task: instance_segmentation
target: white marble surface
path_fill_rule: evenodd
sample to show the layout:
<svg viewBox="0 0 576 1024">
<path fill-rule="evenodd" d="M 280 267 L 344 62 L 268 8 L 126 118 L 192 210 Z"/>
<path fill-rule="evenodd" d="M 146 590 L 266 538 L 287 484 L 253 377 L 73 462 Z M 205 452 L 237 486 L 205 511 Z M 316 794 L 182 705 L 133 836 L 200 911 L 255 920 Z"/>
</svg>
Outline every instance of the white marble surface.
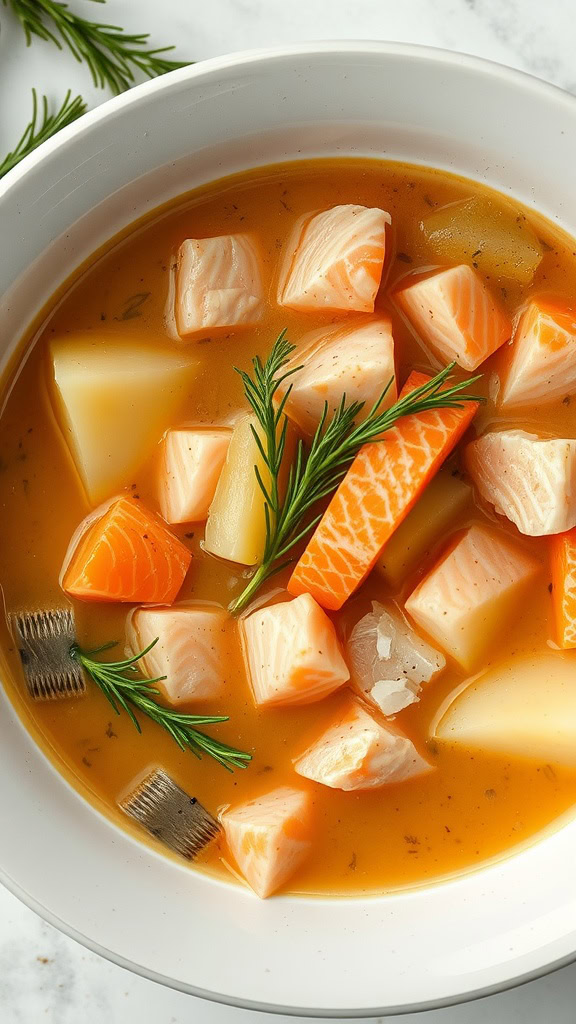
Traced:
<svg viewBox="0 0 576 1024">
<path fill-rule="evenodd" d="M 88 9 L 92 16 L 133 29 L 150 31 L 156 44 L 178 41 L 177 54 L 183 59 L 199 60 L 231 50 L 325 38 L 383 38 L 420 43 L 466 51 L 524 69 L 576 92 L 576 9 L 573 0 L 419 0 L 209 0 L 109 0 L 105 9 L 95 7 L 86 0 L 69 0 L 75 10 Z M 272 1018 L 208 1004 L 154 985 L 98 958 L 47 925 L 5 891 L 0 888 L 0 1024 L 117 1024 L 136 1021 L 140 1024 L 256 1024 Z M 90 87 L 88 73 L 69 56 L 39 41 L 26 52 L 19 30 L 0 4 L 0 153 L 13 143 L 28 116 L 32 84 L 56 100 L 70 87 L 97 103 L 104 95 Z M 474 1004 L 412 1017 L 414 1024 L 478 1024 L 488 1018 L 496 1024 L 542 1024 L 573 1024 L 576 1019 L 576 966 L 518 990 Z"/>
</svg>

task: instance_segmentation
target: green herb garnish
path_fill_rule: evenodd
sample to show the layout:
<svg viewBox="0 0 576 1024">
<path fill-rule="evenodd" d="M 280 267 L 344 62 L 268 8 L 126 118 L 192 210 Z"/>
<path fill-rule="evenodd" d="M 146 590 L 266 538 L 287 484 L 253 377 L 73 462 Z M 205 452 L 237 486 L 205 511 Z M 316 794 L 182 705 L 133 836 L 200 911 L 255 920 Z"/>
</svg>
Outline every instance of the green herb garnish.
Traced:
<svg viewBox="0 0 576 1024">
<path fill-rule="evenodd" d="M 243 610 L 264 582 L 291 564 L 293 558 L 289 556 L 294 546 L 307 537 L 322 517 L 322 512 L 309 517 L 310 510 L 320 501 L 334 492 L 363 445 L 377 440 L 403 416 L 443 408 L 460 408 L 463 402 L 483 400 L 478 396 L 466 393 L 465 389 L 479 379 L 481 375 L 446 386 L 451 379 L 455 363 L 451 363 L 430 380 L 385 410 L 381 410 L 382 403 L 392 384 L 391 380 L 363 422 L 355 423 L 365 403 L 356 401 L 347 405 L 345 394 L 331 419 L 327 402 L 321 419 L 309 449 L 300 440 L 289 474 L 284 496 L 280 496 L 280 475 L 285 451 L 288 422 L 284 410 L 292 385 L 287 386 L 280 401 L 276 403 L 275 398 L 287 379 L 302 367 L 288 367 L 295 349 L 282 331 L 265 363 L 258 356 L 252 360 L 253 374 L 237 369 L 244 383 L 245 394 L 262 428 L 262 436 L 253 428 L 254 437 L 270 476 L 270 487 L 266 486 L 256 466 L 255 471 L 265 501 L 266 540 L 263 560 L 240 596 L 231 603 L 230 610 L 235 613 Z"/>
<path fill-rule="evenodd" d="M 63 128 L 78 119 L 86 110 L 86 105 L 81 96 L 72 97 L 71 92 L 68 91 L 63 102 L 56 113 L 50 113 L 47 97 L 43 95 L 40 104 L 35 88 L 32 92 L 33 101 L 32 116 L 14 150 L 7 154 L 0 164 L 0 178 L 6 174 L 22 160 L 32 152 L 42 143 L 54 135 Z"/>
<path fill-rule="evenodd" d="M 61 50 L 66 46 L 77 60 L 88 64 L 95 86 L 103 88 L 108 86 L 116 95 L 129 89 L 135 82 L 134 74 L 136 70 L 151 78 L 184 66 L 188 63 L 166 59 L 164 55 L 175 48 L 171 46 L 149 50 L 146 45 L 150 35 L 146 33 L 128 34 L 119 26 L 92 21 L 74 13 L 67 4 L 54 0 L 3 0 L 4 6 L 11 9 L 19 21 L 25 33 L 27 44 L 35 37 L 52 42 Z M 92 0 L 96 3 L 105 3 L 107 0 Z"/>
<path fill-rule="evenodd" d="M 245 768 L 251 760 L 251 754 L 242 752 L 219 741 L 199 730 L 198 726 L 222 723 L 229 720 L 229 716 L 191 715 L 165 707 L 154 700 L 160 694 L 155 685 L 167 677 L 141 678 L 137 664 L 157 644 L 157 638 L 145 649 L 131 658 L 114 662 L 97 661 L 94 656 L 118 646 L 113 641 L 94 650 L 84 651 L 75 643 L 71 648 L 70 653 L 102 691 L 116 713 L 126 711 L 139 733 L 142 729 L 133 709 L 142 713 L 166 730 L 182 750 L 189 750 L 199 758 L 205 753 L 230 772 L 235 768 Z"/>
</svg>

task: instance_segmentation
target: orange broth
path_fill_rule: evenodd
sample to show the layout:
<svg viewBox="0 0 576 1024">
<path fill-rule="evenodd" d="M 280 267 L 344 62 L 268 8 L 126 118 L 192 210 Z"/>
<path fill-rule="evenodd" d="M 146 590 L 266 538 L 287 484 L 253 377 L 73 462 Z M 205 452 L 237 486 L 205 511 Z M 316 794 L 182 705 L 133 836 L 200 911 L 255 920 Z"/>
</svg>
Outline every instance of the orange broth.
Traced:
<svg viewBox="0 0 576 1024">
<path fill-rule="evenodd" d="M 275 276 L 292 223 L 304 213 L 343 202 L 382 207 L 392 215 L 393 236 L 377 307 L 392 314 L 400 382 L 412 369 L 437 370 L 386 298 L 389 288 L 400 276 L 431 262 L 418 222 L 435 207 L 487 192 L 483 187 L 441 171 L 394 163 L 354 159 L 330 159 L 275 166 L 234 176 L 186 195 L 137 225 L 81 269 L 59 302 L 47 310 L 30 354 L 3 385 L 7 397 L 0 421 L 0 579 L 7 611 L 61 604 L 58 577 L 70 536 L 90 509 L 50 407 L 47 344 L 53 336 L 81 329 L 104 335 L 111 327 L 152 346 L 167 339 L 164 315 L 171 261 L 182 239 L 246 231 L 256 232 L 264 253 L 264 274 L 270 284 L 269 305 L 260 326 L 191 344 L 199 361 L 197 382 L 181 419 L 210 424 L 224 422 L 245 405 L 234 364 L 246 369 L 255 353 L 265 356 L 282 327 L 293 341 L 328 319 L 279 308 L 274 302 Z M 454 663 L 422 692 L 421 701 L 399 714 L 397 721 L 438 769 L 424 777 L 361 794 L 333 791 L 296 778 L 291 761 L 332 716 L 343 694 L 303 708 L 255 710 L 239 651 L 228 666 L 226 697 L 197 710 L 230 715 L 230 722 L 210 730 L 227 742 L 255 753 L 249 769 L 229 774 L 207 757 L 200 761 L 181 751 L 159 727 L 144 720 L 140 736 L 125 715 L 117 717 L 94 685 L 84 698 L 37 704 L 28 698 L 14 648 L 4 625 L 5 684 L 22 717 L 52 759 L 85 796 L 120 825 L 137 832 L 118 810 L 117 801 L 149 766 L 159 764 L 212 811 L 296 780 L 312 790 L 317 827 L 312 854 L 290 882 L 290 892 L 356 895 L 421 884 L 474 867 L 533 838 L 572 809 L 576 801 L 576 772 L 558 766 L 436 746 L 428 740 L 428 726 L 443 698 L 466 677 Z M 216 560 L 202 551 L 203 523 L 173 527 L 193 553 L 193 564 L 180 596 L 228 603 L 247 581 L 245 568 Z M 528 216 L 546 251 L 529 291 L 549 291 L 568 298 L 576 293 L 576 256 L 572 242 L 549 223 L 517 206 L 519 216 Z M 489 651 L 484 663 L 546 647 L 549 633 L 549 578 L 544 570 L 510 630 Z M 75 603 L 79 637 L 84 647 L 123 639 L 127 607 Z M 575 436 L 575 406 L 561 401 L 510 422 L 563 436 Z M 341 628 L 369 608 L 369 599 L 391 596 L 376 570 L 338 618 Z M 125 485 L 155 510 L 154 459 Z M 526 292 L 505 280 L 488 280 L 513 312 L 525 300 Z M 201 867 L 230 879 L 222 846 L 212 848 Z M 474 421 L 476 431 L 498 417 L 489 399 Z M 453 528 L 487 517 L 471 504 Z M 498 354 L 482 366 L 484 394 Z M 534 539 L 527 545 L 545 561 L 545 541 Z M 428 560 L 406 584 L 407 591 L 430 564 Z M 125 315 L 137 303 L 136 315 Z"/>
</svg>

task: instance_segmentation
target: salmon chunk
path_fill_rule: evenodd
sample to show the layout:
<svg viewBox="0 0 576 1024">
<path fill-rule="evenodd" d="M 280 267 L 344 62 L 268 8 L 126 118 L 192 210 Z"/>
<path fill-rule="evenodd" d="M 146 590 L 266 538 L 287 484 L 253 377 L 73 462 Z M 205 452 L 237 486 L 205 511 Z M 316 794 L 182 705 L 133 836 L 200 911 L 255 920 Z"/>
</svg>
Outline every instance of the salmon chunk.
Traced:
<svg viewBox="0 0 576 1024">
<path fill-rule="evenodd" d="M 380 284 L 384 262 L 386 226 L 392 222 L 389 214 L 380 209 L 350 204 L 338 206 L 303 218 L 297 224 L 287 246 L 287 254 L 280 276 L 278 299 L 279 305 L 305 311 L 334 310 L 373 312 L 376 295 Z"/>
<path fill-rule="evenodd" d="M 231 437 L 231 430 L 196 427 L 184 427 L 168 431 L 164 441 L 159 479 L 159 501 L 163 517 L 169 523 L 202 522 L 206 519 L 226 457 Z"/>
<path fill-rule="evenodd" d="M 241 626 L 246 664 L 255 702 L 259 706 L 306 704 L 320 700 L 349 680 L 349 672 L 342 655 L 334 626 L 328 617 L 310 595 L 306 594 L 294 600 L 262 608 L 254 612 L 242 621 Z"/>
<path fill-rule="evenodd" d="M 457 538 L 438 563 L 412 592 L 405 605 L 406 611 L 419 626 L 468 671 L 472 669 L 499 630 L 504 628 L 517 607 L 527 586 L 540 569 L 539 563 L 513 542 L 503 532 L 474 524 Z"/>
<path fill-rule="evenodd" d="M 552 599 L 554 612 L 555 640 L 561 648 L 568 649 L 576 648 L 576 528 L 565 533 L 552 537 L 550 542 L 551 550 Z"/>
<path fill-rule="evenodd" d="M 366 710 L 358 700 L 351 699 L 348 707 L 294 763 L 297 774 L 330 788 L 348 791 L 373 789 L 392 783 L 398 783 L 433 770 L 432 766 L 419 754 L 411 740 L 389 722 L 382 722 Z"/>
<path fill-rule="evenodd" d="M 465 458 L 468 470 L 482 498 L 494 506 L 495 510 L 512 521 L 521 533 L 530 536 L 550 535 L 566 531 L 576 526 L 576 439 L 545 439 L 520 430 L 506 430 L 499 432 L 490 432 L 467 446 Z"/>
<path fill-rule="evenodd" d="M 436 271 L 401 288 L 396 293 L 396 301 L 426 345 L 443 360 L 456 361 L 463 369 L 474 370 L 511 337 L 512 327 L 510 319 L 477 273 L 466 264 Z"/>
<path fill-rule="evenodd" d="M 191 553 L 159 518 L 134 499 L 121 497 L 115 500 L 103 515 L 90 524 L 80 536 L 64 569 L 62 583 L 63 589 L 71 596 L 85 601 L 122 602 L 144 604 L 172 604 L 183 583 L 191 561 Z"/>
<path fill-rule="evenodd" d="M 177 255 L 175 290 L 175 318 L 178 334 L 183 338 L 257 324 L 262 315 L 264 299 L 259 258 L 254 242 L 248 235 L 239 234 L 199 239 L 186 239 L 181 245 Z"/>
<path fill-rule="evenodd" d="M 240 871 L 255 893 L 261 898 L 266 898 L 284 885 L 304 861 L 311 847 L 312 823 L 312 800 L 310 794 L 300 789 L 285 786 L 276 789 L 263 796 L 227 810 L 220 816 L 229 849 Z"/>
<path fill-rule="evenodd" d="M 500 404 L 510 407 L 542 402 L 546 403 L 576 392 L 576 312 L 570 308 L 542 298 L 532 300 L 521 317 L 514 335 L 507 368 L 504 373 L 502 388 L 499 398 Z"/>
<path fill-rule="evenodd" d="M 303 366 L 288 382 L 292 387 L 285 408 L 287 413 L 306 435 L 313 436 L 327 403 L 329 419 L 340 404 L 342 395 L 346 395 L 347 402 L 364 402 L 364 409 L 356 419 L 361 422 L 388 387 L 380 408 L 384 410 L 395 402 L 397 395 L 395 378 L 394 349 L 391 322 L 388 317 L 357 318 L 351 322 L 317 330 L 304 337 L 292 360 L 291 366 Z"/>
<path fill-rule="evenodd" d="M 166 679 L 155 684 L 167 702 L 175 706 L 201 700 L 210 700 L 221 696 L 225 687 L 226 663 L 229 646 L 228 624 L 231 619 L 223 608 L 206 604 L 195 607 L 183 604 L 167 608 L 138 608 L 130 618 L 128 626 L 128 640 L 133 652 L 137 653 L 149 646 L 154 640 L 158 641 L 145 657 L 144 664 L 146 671 L 151 678 L 166 676 Z"/>
<path fill-rule="evenodd" d="M 337 490 L 298 563 L 288 584 L 289 592 L 296 595 L 308 592 L 325 608 L 339 609 L 356 589 L 375 564 L 384 546 L 411 509 L 430 480 L 453 449 L 470 423 L 477 409 L 477 402 L 467 402 L 459 408 L 443 408 L 405 416 L 378 441 L 365 445 L 358 454 Z M 425 374 L 412 373 L 401 392 L 400 399 L 429 380 Z"/>
</svg>

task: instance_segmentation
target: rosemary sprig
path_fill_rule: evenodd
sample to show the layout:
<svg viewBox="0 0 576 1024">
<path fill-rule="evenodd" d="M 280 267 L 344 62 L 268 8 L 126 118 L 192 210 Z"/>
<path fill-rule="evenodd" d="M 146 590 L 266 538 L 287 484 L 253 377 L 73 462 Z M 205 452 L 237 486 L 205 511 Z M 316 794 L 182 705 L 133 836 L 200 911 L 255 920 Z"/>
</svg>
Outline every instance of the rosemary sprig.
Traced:
<svg viewBox="0 0 576 1024">
<path fill-rule="evenodd" d="M 254 437 L 271 478 L 271 485 L 266 487 L 256 467 L 255 471 L 265 501 L 266 539 L 263 560 L 240 596 L 231 603 L 230 610 L 236 614 L 243 609 L 266 580 L 292 563 L 290 554 L 295 545 L 306 538 L 320 520 L 322 512 L 308 519 L 308 514 L 315 504 L 335 491 L 363 444 L 377 440 L 403 416 L 441 408 L 460 408 L 466 401 L 482 401 L 481 397 L 466 393 L 466 388 L 477 381 L 481 375 L 449 385 L 455 363 L 451 363 L 430 380 L 382 411 L 381 405 L 391 385 L 391 380 L 362 423 L 356 421 L 365 404 L 361 402 L 346 403 L 345 394 L 331 419 L 327 402 L 309 450 L 300 440 L 289 474 L 283 500 L 279 499 L 279 477 L 285 446 L 287 419 L 284 410 L 292 385 L 287 386 L 278 407 L 274 408 L 274 397 L 289 377 L 301 368 L 286 368 L 296 347 L 287 342 L 285 330 L 278 337 L 265 364 L 257 357 L 252 361 L 253 374 L 236 369 L 243 381 L 246 396 L 262 429 L 263 441 L 253 427 Z"/>
<path fill-rule="evenodd" d="M 231 747 L 200 731 L 197 727 L 229 721 L 229 716 L 190 715 L 161 705 L 154 699 L 160 694 L 155 684 L 167 677 L 141 678 L 137 664 L 157 644 L 157 638 L 146 648 L 131 658 L 114 662 L 96 661 L 95 656 L 116 646 L 114 641 L 92 651 L 84 651 L 76 644 L 72 645 L 70 653 L 99 687 L 117 714 L 124 710 L 129 716 L 137 730 L 141 733 L 141 727 L 133 708 L 151 719 L 166 730 L 182 750 L 188 749 L 199 758 L 205 753 L 230 772 L 235 768 L 246 768 L 251 759 L 251 755 Z"/>
<path fill-rule="evenodd" d="M 40 101 L 35 89 L 32 89 L 32 117 L 14 150 L 7 154 L 0 164 L 0 179 L 21 161 L 45 141 L 80 117 L 86 111 L 86 105 L 81 96 L 72 97 L 70 89 L 66 94 L 64 100 L 56 113 L 50 113 L 47 97 L 43 96 Z"/>
<path fill-rule="evenodd" d="M 103 88 L 107 85 L 115 95 L 125 91 L 134 84 L 134 69 L 138 70 L 150 78 L 184 66 L 188 63 L 166 59 L 164 55 L 175 48 L 171 46 L 151 49 L 145 47 L 150 35 L 146 33 L 128 34 L 119 26 L 92 21 L 74 13 L 67 4 L 56 0 L 3 0 L 4 6 L 11 9 L 19 21 L 25 33 L 27 45 L 31 43 L 33 37 L 52 42 L 61 50 L 66 46 L 77 60 L 88 64 L 95 86 Z M 96 3 L 105 3 L 107 0 L 92 0 Z"/>
</svg>

